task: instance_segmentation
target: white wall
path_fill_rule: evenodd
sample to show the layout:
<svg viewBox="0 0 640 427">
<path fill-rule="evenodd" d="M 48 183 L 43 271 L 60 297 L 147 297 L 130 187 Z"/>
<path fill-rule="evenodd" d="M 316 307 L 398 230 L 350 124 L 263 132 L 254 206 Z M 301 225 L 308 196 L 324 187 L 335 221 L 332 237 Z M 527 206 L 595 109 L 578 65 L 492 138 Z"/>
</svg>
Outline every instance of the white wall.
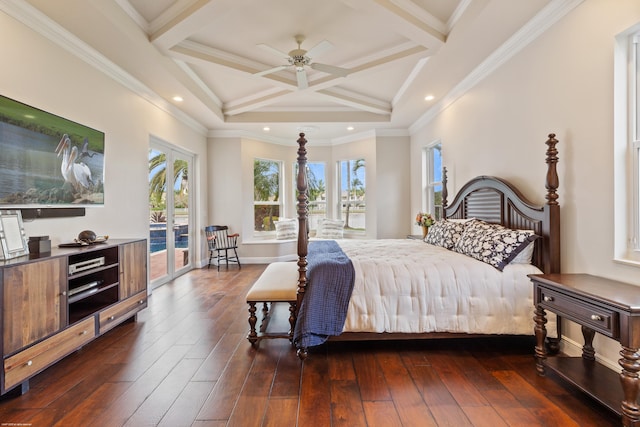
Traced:
<svg viewBox="0 0 640 427">
<path fill-rule="evenodd" d="M 411 204 L 410 195 L 410 170 L 407 165 L 410 154 L 410 139 L 406 137 L 377 137 L 376 142 L 376 151 L 377 165 L 375 173 L 377 198 L 371 201 L 367 193 L 367 201 L 377 211 L 376 222 L 376 238 L 402 238 L 411 233 L 412 224 L 415 216 L 410 211 Z"/>
<path fill-rule="evenodd" d="M 0 12 L 0 55 L 3 64 L 0 68 L 0 94 L 105 132 L 105 207 L 87 208 L 85 217 L 54 219 L 39 219 L 24 224 L 27 235 L 50 235 L 53 245 L 74 240 L 80 230 L 90 229 L 101 235 L 105 234 L 115 238 L 136 237 L 148 238 L 149 219 L 148 198 L 148 151 L 150 135 L 184 148 L 196 156 L 194 179 L 198 217 L 207 217 L 207 190 L 206 169 L 202 166 L 206 159 L 206 137 L 172 116 L 143 99 L 75 56 L 4 14 Z M 196 262 L 204 255 L 201 251 Z M 195 227 L 202 228 L 198 222 Z"/>
<path fill-rule="evenodd" d="M 640 21 L 640 3 L 636 0 L 619 0 L 613 6 L 607 1 L 587 0 L 411 137 L 412 209 L 419 210 L 420 152 L 425 141 L 442 140 L 443 157 L 450 176 L 449 199 L 468 179 L 484 174 L 500 176 L 512 181 L 535 203 L 544 203 L 545 157 L 547 133 L 554 132 L 559 140 L 559 201 L 562 213 L 562 271 L 590 273 L 640 285 L 639 268 L 613 262 L 613 179 L 613 56 L 615 35 Z M 612 367 L 617 365 L 619 345 L 598 335 L 594 346 Z M 571 339 L 581 344 L 582 336 L 576 325 L 566 325 Z"/>
</svg>

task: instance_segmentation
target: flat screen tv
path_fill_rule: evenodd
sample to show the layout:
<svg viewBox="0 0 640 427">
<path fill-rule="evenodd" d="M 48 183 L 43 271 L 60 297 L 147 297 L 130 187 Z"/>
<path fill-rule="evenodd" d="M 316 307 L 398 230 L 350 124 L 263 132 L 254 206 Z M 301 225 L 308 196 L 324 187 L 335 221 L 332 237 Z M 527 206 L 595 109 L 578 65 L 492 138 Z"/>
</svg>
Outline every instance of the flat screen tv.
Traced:
<svg viewBox="0 0 640 427">
<path fill-rule="evenodd" d="M 103 132 L 91 128 L 0 95 L 0 208 L 41 208 L 103 206 L 104 202 L 104 161 L 105 136 Z"/>
</svg>

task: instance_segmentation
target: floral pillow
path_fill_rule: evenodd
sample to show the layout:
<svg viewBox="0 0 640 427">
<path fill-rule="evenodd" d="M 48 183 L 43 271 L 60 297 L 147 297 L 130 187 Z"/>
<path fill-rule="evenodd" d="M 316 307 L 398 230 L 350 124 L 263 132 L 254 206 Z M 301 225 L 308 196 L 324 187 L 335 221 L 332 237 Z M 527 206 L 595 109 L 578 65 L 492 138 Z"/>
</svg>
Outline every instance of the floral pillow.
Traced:
<svg viewBox="0 0 640 427">
<path fill-rule="evenodd" d="M 464 231 L 467 222 L 452 221 L 446 220 L 440 220 L 433 224 L 430 228 L 424 242 L 452 250 Z"/>
<path fill-rule="evenodd" d="M 523 250 L 538 237 L 532 230 L 514 230 L 495 224 L 491 224 L 477 220 L 467 223 L 464 231 L 454 247 L 455 251 L 461 253 L 489 264 L 501 271 Z"/>
<path fill-rule="evenodd" d="M 295 219 L 291 219 L 283 218 L 274 222 L 276 229 L 276 239 L 279 240 L 297 239 L 298 235 L 298 221 Z"/>
</svg>

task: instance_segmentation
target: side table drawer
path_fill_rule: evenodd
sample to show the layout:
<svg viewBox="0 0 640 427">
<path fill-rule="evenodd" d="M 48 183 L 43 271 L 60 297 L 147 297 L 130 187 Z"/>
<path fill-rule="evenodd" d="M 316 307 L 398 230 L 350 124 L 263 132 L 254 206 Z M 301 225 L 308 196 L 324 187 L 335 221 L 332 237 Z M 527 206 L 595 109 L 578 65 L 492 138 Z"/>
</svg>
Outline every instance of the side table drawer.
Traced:
<svg viewBox="0 0 640 427">
<path fill-rule="evenodd" d="M 540 295 L 540 304 L 543 308 L 548 309 L 555 313 L 584 325 L 604 335 L 614 338 L 619 338 L 618 319 L 618 314 L 617 312 L 559 292 L 558 292 L 540 285 L 539 289 Z"/>
<path fill-rule="evenodd" d="M 31 377 L 55 362 L 91 341 L 95 336 L 95 317 L 92 316 L 61 332 L 51 337 L 4 360 L 4 380 L 3 389 L 7 390 Z"/>
<path fill-rule="evenodd" d="M 126 299 L 106 309 L 99 314 L 99 333 L 102 334 L 116 326 L 147 306 L 147 294 L 145 290 Z"/>
</svg>

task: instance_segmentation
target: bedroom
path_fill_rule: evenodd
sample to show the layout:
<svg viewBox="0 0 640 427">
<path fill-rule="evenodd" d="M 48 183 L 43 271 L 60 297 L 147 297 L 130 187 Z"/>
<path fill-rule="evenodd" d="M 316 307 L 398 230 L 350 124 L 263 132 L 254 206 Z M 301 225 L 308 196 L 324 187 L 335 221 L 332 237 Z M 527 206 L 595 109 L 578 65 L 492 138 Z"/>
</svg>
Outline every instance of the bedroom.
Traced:
<svg viewBox="0 0 640 427">
<path fill-rule="evenodd" d="M 615 169 L 614 62 L 615 36 L 640 22 L 640 7 L 636 1 L 619 1 L 614 8 L 606 1 L 586 0 L 434 118 L 412 129 L 409 136 L 386 136 L 375 141 L 381 150 L 389 143 L 399 140 L 406 146 L 407 158 L 404 170 L 410 171 L 408 199 L 402 233 L 418 232 L 410 228 L 412 216 L 421 208 L 420 191 L 421 150 L 425 143 L 442 140 L 445 162 L 450 168 L 451 185 L 455 189 L 474 176 L 488 173 L 509 178 L 540 203 L 544 194 L 544 141 L 548 132 L 556 132 L 560 141 L 560 202 L 563 208 L 563 236 L 562 269 L 566 272 L 586 272 L 637 284 L 638 264 L 617 262 L 619 241 L 620 205 L 625 202 L 615 198 L 619 171 Z M 221 192 L 212 176 L 210 165 L 218 161 L 216 147 L 228 147 L 236 155 L 222 160 L 230 169 L 243 164 L 241 151 L 255 147 L 264 151 L 274 149 L 270 144 L 239 136 L 224 137 L 208 136 L 99 72 L 85 62 L 3 12 L 0 16 L 1 50 L 4 63 L 12 66 L 0 67 L 1 94 L 108 131 L 113 147 L 110 156 L 117 160 L 107 175 L 107 208 L 90 211 L 86 217 L 71 220 L 57 219 L 27 224 L 29 234 L 52 234 L 51 229 L 61 230 L 54 235 L 58 242 L 72 238 L 80 230 L 102 224 L 98 233 L 124 237 L 145 235 L 148 222 L 146 198 L 147 166 L 147 144 L 150 134 L 178 144 L 198 157 L 195 180 L 199 189 L 196 200 L 199 229 L 213 219 L 227 222 L 244 231 L 245 225 L 236 221 L 234 213 L 244 206 L 241 188 Z M 602 357 L 614 368 L 617 364 L 619 346 L 599 335 L 594 342 Z M 281 255 L 277 249 L 264 255 L 254 246 L 243 248 L 242 256 L 273 259 Z M 575 348 L 582 338 L 578 327 L 568 331 Z M 379 233 L 386 228 L 382 216 L 373 228 Z M 200 262 L 207 256 L 200 241 Z M 295 153 L 287 152 L 285 160 L 293 160 Z M 341 144 L 343 151 L 352 148 L 354 144 Z M 124 216 L 120 213 L 123 206 L 131 207 Z M 333 155 L 323 146 L 327 160 Z M 516 166 L 524 159 L 528 167 Z M 371 145 L 371 139 L 356 142 Z"/>
</svg>

